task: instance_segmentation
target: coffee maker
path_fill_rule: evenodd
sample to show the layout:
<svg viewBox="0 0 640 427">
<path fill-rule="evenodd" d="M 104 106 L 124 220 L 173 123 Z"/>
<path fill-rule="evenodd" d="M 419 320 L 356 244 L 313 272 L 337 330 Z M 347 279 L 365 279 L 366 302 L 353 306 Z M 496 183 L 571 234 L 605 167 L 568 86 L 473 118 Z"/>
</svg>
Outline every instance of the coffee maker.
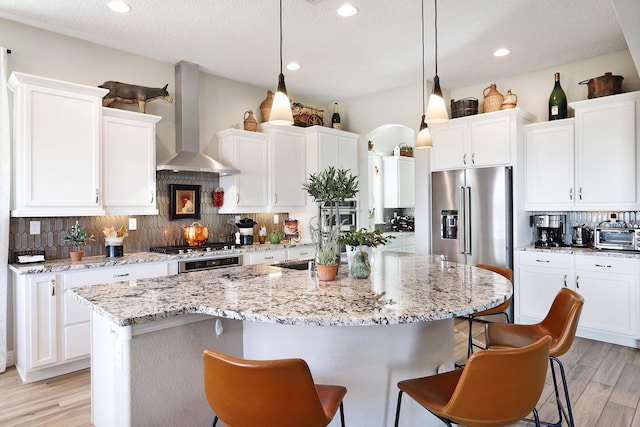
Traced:
<svg viewBox="0 0 640 427">
<path fill-rule="evenodd" d="M 535 248 L 553 247 L 559 247 L 566 246 L 563 239 L 565 219 L 565 215 L 559 215 L 542 214 L 538 215 L 532 215 L 530 218 L 530 225 L 533 227 L 534 233 L 533 237 Z"/>
</svg>

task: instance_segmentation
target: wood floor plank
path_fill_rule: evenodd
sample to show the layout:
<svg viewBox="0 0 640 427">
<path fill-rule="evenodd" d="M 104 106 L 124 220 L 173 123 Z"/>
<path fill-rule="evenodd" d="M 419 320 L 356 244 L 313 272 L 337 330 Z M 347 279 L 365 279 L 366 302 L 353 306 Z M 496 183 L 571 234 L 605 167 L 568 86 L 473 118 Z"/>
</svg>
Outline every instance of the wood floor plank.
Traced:
<svg viewBox="0 0 640 427">
<path fill-rule="evenodd" d="M 589 350 L 584 352 L 580 358 L 578 362 L 583 365 L 598 368 L 600 364 L 610 350 L 612 346 L 612 344 L 595 341 L 592 341 L 591 347 L 589 345 Z"/>
<path fill-rule="evenodd" d="M 635 409 L 609 402 L 605 407 L 595 427 L 627 427 L 631 425 L 635 411 Z"/>
<path fill-rule="evenodd" d="M 600 382 L 600 383 L 612 386 L 616 384 L 620 375 L 629 359 L 629 354 L 624 352 L 614 351 L 609 351 L 593 376 L 592 381 Z"/>
<path fill-rule="evenodd" d="M 600 383 L 590 382 L 580 397 L 577 402 L 573 402 L 574 425 L 578 426 L 595 426 L 597 423 L 607 403 L 612 391 L 613 387 Z"/>
<path fill-rule="evenodd" d="M 636 366 L 628 362 L 621 374 L 619 379 L 615 386 L 610 398 L 610 402 L 636 409 L 640 401 L 640 387 L 637 386 L 640 384 L 640 366 Z"/>
</svg>

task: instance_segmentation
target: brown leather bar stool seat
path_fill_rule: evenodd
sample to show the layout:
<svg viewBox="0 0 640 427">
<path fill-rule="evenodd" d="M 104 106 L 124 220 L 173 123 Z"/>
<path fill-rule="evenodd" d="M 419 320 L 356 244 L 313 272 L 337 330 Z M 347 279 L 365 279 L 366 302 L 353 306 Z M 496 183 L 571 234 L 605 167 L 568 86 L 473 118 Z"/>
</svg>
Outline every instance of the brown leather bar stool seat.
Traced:
<svg viewBox="0 0 640 427">
<path fill-rule="evenodd" d="M 561 426 L 564 415 L 570 426 L 574 426 L 573 416 L 569 396 L 564 367 L 562 363 L 558 358 L 567 352 L 573 343 L 580 316 L 584 303 L 584 298 L 576 292 L 568 288 L 561 288 L 554 300 L 547 315 L 539 324 L 514 324 L 492 323 L 487 326 L 487 347 L 491 349 L 514 348 L 529 345 L 543 336 L 549 335 L 552 339 L 549 361 L 551 368 L 559 417 L 559 421 L 555 423 L 542 422 L 546 425 Z M 560 398 L 554 366 L 554 361 L 559 368 L 567 407 L 566 414 Z"/>
<path fill-rule="evenodd" d="M 315 385 L 307 363 L 302 359 L 256 360 L 241 359 L 210 350 L 205 350 L 203 354 L 204 370 L 204 387 L 208 402 L 215 414 L 213 427 L 220 418 L 227 426 L 238 427 L 323 427 L 329 424 L 339 408 L 342 426 L 344 426 L 343 398 L 347 391 L 346 387 L 335 385 Z"/>
<path fill-rule="evenodd" d="M 473 322 L 480 322 L 485 324 L 485 336 L 486 334 L 486 325 L 488 322 L 479 318 L 481 317 L 497 315 L 504 315 L 506 319 L 507 323 L 509 323 L 508 309 L 513 299 L 510 297 L 502 303 L 495 307 L 489 309 L 474 313 L 468 316 L 469 329 L 468 342 L 468 358 L 473 351 L 473 347 L 483 348 L 480 346 L 473 343 Z M 510 268 L 484 264 L 476 264 L 475 267 L 489 270 L 501 275 L 511 281 L 513 281 L 513 272 Z"/>
<path fill-rule="evenodd" d="M 431 376 L 401 381 L 398 384 L 399 391 L 395 422 L 395 427 L 398 427 L 402 396 L 404 392 L 450 427 L 454 423 L 472 427 L 496 427 L 507 426 L 520 420 L 533 411 L 537 427 L 537 412 L 535 408 L 544 387 L 551 337 L 545 336 L 528 346 L 514 349 L 482 350 L 474 353 L 468 360 L 464 368 Z"/>
</svg>

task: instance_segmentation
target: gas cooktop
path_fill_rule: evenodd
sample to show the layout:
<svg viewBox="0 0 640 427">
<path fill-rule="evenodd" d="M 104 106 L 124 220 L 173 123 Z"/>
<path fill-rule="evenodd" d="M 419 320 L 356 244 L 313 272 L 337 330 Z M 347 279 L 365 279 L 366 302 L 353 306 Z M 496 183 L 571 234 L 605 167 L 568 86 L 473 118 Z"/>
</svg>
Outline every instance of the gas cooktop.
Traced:
<svg viewBox="0 0 640 427">
<path fill-rule="evenodd" d="M 213 242 L 200 246 L 196 246 L 180 245 L 174 246 L 154 247 L 150 248 L 150 252 L 166 254 L 178 254 L 198 252 L 210 252 L 218 250 L 233 249 L 235 246 L 228 243 L 220 242 Z"/>
</svg>

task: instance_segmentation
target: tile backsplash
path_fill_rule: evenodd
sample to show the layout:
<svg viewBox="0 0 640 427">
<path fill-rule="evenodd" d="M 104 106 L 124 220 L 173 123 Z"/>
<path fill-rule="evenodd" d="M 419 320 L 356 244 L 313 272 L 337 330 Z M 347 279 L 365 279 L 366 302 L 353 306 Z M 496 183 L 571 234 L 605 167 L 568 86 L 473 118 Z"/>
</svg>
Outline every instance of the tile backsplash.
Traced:
<svg viewBox="0 0 640 427">
<path fill-rule="evenodd" d="M 59 259 L 68 258 L 71 247 L 68 243 L 61 241 L 63 231 L 71 227 L 77 219 L 82 227 L 87 229 L 90 234 L 94 234 L 96 240 L 85 245 L 84 250 L 86 256 L 105 255 L 104 237 L 101 230 L 105 227 L 112 226 L 118 228 L 122 226 L 128 227 L 128 218 L 137 218 L 137 229 L 129 232 L 124 241 L 124 251 L 128 253 L 146 251 L 151 247 L 183 244 L 181 225 L 190 225 L 194 219 L 169 221 L 169 184 L 201 185 L 201 218 L 198 222 L 209 226 L 209 241 L 227 241 L 231 233 L 238 231 L 234 224 L 235 215 L 223 215 L 217 213 L 218 208 L 214 207 L 212 197 L 214 190 L 218 185 L 218 175 L 209 173 L 159 171 L 157 175 L 157 204 L 160 215 L 75 217 L 10 218 L 9 262 L 13 262 L 13 252 L 18 251 L 40 249 L 45 251 L 45 259 Z M 280 213 L 279 218 L 280 225 L 273 225 L 273 214 L 244 214 L 241 216 L 251 218 L 260 224 L 264 224 L 269 232 L 275 229 L 282 231 L 282 222 L 289 215 Z M 29 234 L 31 221 L 40 221 L 40 233 L 35 235 Z"/>
</svg>

